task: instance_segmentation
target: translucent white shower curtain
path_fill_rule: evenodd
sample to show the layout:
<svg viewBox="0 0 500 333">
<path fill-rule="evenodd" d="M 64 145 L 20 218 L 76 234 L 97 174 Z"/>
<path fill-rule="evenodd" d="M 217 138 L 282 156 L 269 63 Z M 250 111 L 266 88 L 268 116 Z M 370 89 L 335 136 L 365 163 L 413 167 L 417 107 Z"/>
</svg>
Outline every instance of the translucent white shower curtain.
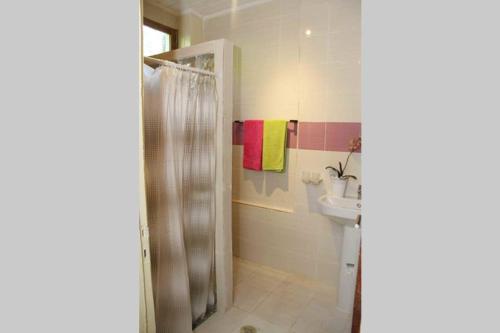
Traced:
<svg viewBox="0 0 500 333">
<path fill-rule="evenodd" d="M 214 77 L 208 75 L 168 66 L 162 66 L 154 70 L 150 68 L 144 72 L 144 107 L 145 165 L 147 208 L 151 247 L 151 264 L 157 333 L 192 333 L 192 324 L 202 319 L 206 313 L 213 310 L 216 302 L 215 287 L 215 157 L 216 112 L 217 102 Z"/>
</svg>

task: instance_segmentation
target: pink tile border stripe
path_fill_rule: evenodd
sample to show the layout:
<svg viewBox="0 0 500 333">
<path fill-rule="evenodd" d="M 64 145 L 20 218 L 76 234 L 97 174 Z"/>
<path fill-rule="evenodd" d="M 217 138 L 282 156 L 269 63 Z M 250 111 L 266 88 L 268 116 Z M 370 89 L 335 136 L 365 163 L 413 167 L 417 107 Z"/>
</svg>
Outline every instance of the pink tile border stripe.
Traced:
<svg viewBox="0 0 500 333">
<path fill-rule="evenodd" d="M 239 123 L 233 122 L 233 137 L 232 135 L 233 141 L 233 145 L 243 145 L 243 123 Z"/>
<path fill-rule="evenodd" d="M 299 123 L 293 123 L 289 122 L 288 124 L 287 141 L 287 147 L 293 149 L 297 148 L 298 140 Z"/>
<path fill-rule="evenodd" d="M 330 151 L 349 152 L 349 141 L 353 138 L 361 136 L 361 123 L 357 122 L 299 122 L 298 124 L 292 123 L 288 123 L 288 128 L 287 147 L 293 149 L 317 150 L 322 151 Z M 243 145 L 243 123 L 233 123 L 233 145 Z"/>
<path fill-rule="evenodd" d="M 314 150 L 318 150 L 323 151 L 325 146 L 325 123 L 319 122 L 303 122 L 299 124 L 299 142 L 298 147 L 299 149 Z"/>
<path fill-rule="evenodd" d="M 343 123 L 327 122 L 325 130 L 325 151 L 332 151 L 349 152 L 349 143 L 351 139 L 361 136 L 361 123 Z"/>
</svg>

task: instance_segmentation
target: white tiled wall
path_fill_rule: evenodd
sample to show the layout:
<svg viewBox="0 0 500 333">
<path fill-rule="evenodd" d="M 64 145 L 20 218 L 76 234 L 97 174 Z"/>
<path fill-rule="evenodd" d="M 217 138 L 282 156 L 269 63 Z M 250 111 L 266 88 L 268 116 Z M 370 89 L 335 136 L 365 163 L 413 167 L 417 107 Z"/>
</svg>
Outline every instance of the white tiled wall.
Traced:
<svg viewBox="0 0 500 333">
<path fill-rule="evenodd" d="M 179 17 L 166 10 L 162 7 L 154 3 L 154 1 L 148 0 L 143 0 L 143 16 L 151 20 L 167 26 L 175 29 L 179 29 Z"/>
<path fill-rule="evenodd" d="M 318 197 L 326 192 L 330 184 L 324 172 L 323 174 L 324 181 L 319 185 L 305 184 L 301 181 L 302 170 L 315 170 L 322 173 L 323 167 L 340 159 L 345 160 L 347 153 L 337 153 L 308 150 L 292 150 L 290 155 L 297 159 L 296 166 L 297 170 L 289 171 L 294 174 L 275 175 L 241 169 L 241 157 L 242 146 L 234 146 L 234 169 L 241 174 L 233 173 L 233 189 L 234 197 L 244 201 L 260 203 L 276 208 L 289 209 L 293 212 L 284 212 L 235 203 L 233 207 L 233 252 L 237 256 L 292 273 L 299 274 L 336 286 L 342 238 L 342 228 L 319 213 L 319 207 L 316 201 Z M 265 195 L 268 200 L 263 201 L 256 189 L 254 178 L 241 176 L 245 172 L 258 174 L 261 178 L 259 189 L 266 193 L 266 188 L 272 188 L 276 191 Z M 284 177 L 288 191 L 284 191 L 278 187 L 266 186 L 269 179 L 274 180 L 279 177 Z M 359 156 L 353 156 L 350 170 L 359 176 Z M 356 184 L 352 183 L 348 195 L 356 195 Z"/>
<path fill-rule="evenodd" d="M 302 121 L 361 122 L 361 48 L 360 23 L 361 9 L 359 0 L 273 0 L 242 10 L 205 20 L 203 26 L 204 40 L 227 38 L 236 44 L 234 119 L 298 119 Z M 301 182 L 302 170 L 322 172 L 325 166 L 345 160 L 347 153 L 292 149 L 288 151 L 287 172 L 280 174 L 249 171 L 241 168 L 242 146 L 233 146 L 233 189 L 234 199 L 282 209 L 289 212 L 283 212 L 240 204 L 233 204 L 233 233 L 234 253 L 243 258 L 336 285 L 342 235 L 342 229 L 318 213 L 316 198 L 325 192 L 328 184 L 324 182 L 320 186 L 308 185 Z M 352 157 L 350 164 L 350 173 L 360 176 L 360 158 L 357 154 Z M 353 195 L 357 189 L 354 182 L 347 190 Z M 310 37 L 305 34 L 306 29 L 311 31 Z"/>
</svg>

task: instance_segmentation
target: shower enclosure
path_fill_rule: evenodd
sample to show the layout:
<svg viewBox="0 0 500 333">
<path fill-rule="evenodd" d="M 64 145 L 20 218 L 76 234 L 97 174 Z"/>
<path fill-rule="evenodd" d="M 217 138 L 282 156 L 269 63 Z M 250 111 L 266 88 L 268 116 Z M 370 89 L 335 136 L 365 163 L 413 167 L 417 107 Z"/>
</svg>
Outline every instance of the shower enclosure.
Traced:
<svg viewBox="0 0 500 333">
<path fill-rule="evenodd" d="M 149 59 L 146 63 L 159 63 L 163 60 L 180 64 L 163 75 L 171 79 L 160 86 L 160 95 L 173 102 L 165 107 L 169 114 L 163 118 L 150 115 L 153 107 L 144 104 L 141 116 L 141 206 L 140 225 L 142 268 L 141 273 L 141 332 L 169 332 L 173 326 L 166 323 L 184 316 L 192 319 L 193 328 L 214 311 L 225 312 L 232 304 L 231 182 L 232 160 L 232 92 L 233 44 L 226 40 L 215 40 L 153 56 L 156 60 Z M 184 79 L 186 88 L 177 92 L 181 95 L 197 84 L 201 86 L 201 94 L 214 94 L 216 99 L 198 97 L 195 102 L 180 103 L 192 106 L 197 111 L 179 108 L 179 97 L 175 96 L 177 87 Z M 160 140 L 151 137 L 151 128 L 160 128 L 171 134 Z M 193 151 L 193 156 L 176 161 L 181 154 L 168 153 L 177 149 Z M 152 100 L 150 86 L 143 91 L 143 103 Z M 189 67 L 207 71 L 192 76 Z M 177 207 L 177 203 L 184 208 L 182 213 L 171 215 Z M 176 169 L 183 169 L 181 180 L 176 181 Z M 161 163 L 155 162 L 156 154 L 165 154 Z M 153 188 L 161 186 L 162 173 L 166 184 L 165 188 Z M 179 127 L 183 128 L 181 138 L 176 134 Z M 187 118 L 176 124 L 181 114 Z M 182 273 L 183 267 L 188 267 L 188 274 Z M 171 203 L 158 208 L 163 201 Z M 155 119 L 165 124 L 154 125 Z M 213 238 L 204 236 L 213 232 Z M 168 200 L 157 199 L 162 195 Z M 154 147 L 160 143 L 166 147 Z M 210 223 L 204 223 L 213 220 L 213 230 Z M 174 225 L 180 225 L 178 233 Z M 186 306 L 180 300 L 186 300 Z M 188 275 L 189 283 L 185 284 Z M 213 138 L 213 145 L 209 144 Z"/>
</svg>

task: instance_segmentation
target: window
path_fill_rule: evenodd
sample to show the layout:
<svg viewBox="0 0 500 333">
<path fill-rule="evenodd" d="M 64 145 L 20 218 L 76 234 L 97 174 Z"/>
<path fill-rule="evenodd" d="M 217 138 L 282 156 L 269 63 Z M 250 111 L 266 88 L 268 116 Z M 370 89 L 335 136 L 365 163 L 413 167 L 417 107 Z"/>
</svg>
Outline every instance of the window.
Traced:
<svg viewBox="0 0 500 333">
<path fill-rule="evenodd" d="M 167 27 L 153 21 L 144 18 L 143 33 L 143 50 L 144 56 L 149 56 L 169 51 L 177 48 L 177 30 Z"/>
<path fill-rule="evenodd" d="M 153 55 L 169 51 L 171 50 L 170 41 L 170 35 L 166 33 L 156 30 L 144 25 L 143 28 L 143 39 L 144 55 L 147 56 Z"/>
</svg>

